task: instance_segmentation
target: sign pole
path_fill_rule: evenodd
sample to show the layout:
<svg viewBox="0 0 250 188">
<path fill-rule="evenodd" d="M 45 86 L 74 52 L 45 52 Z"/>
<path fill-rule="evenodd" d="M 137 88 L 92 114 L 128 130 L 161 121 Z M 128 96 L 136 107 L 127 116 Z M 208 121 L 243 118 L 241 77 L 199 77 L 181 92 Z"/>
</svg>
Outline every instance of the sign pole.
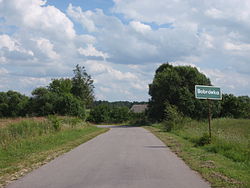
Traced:
<svg viewBox="0 0 250 188">
<path fill-rule="evenodd" d="M 210 138 L 209 142 L 211 143 L 211 115 L 212 117 L 211 110 L 211 100 L 222 100 L 222 93 L 220 87 L 211 86 L 201 85 L 195 85 L 195 98 L 200 99 L 206 99 L 208 104 L 208 116 L 209 140 Z"/>
<path fill-rule="evenodd" d="M 208 119 L 209 129 L 209 133 L 210 143 L 211 141 L 211 112 L 210 99 L 207 99 L 208 103 Z"/>
</svg>

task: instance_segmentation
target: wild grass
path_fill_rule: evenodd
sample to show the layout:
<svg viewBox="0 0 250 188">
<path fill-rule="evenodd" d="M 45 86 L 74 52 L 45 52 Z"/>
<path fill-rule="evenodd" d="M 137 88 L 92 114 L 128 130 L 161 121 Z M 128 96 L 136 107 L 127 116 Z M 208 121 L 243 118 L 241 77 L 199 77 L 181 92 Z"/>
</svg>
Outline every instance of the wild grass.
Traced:
<svg viewBox="0 0 250 188">
<path fill-rule="evenodd" d="M 0 129 L 5 127 L 9 125 L 9 124 L 18 123 L 25 120 L 37 121 L 41 121 L 40 122 L 45 120 L 47 118 L 43 117 L 18 117 L 14 118 L 0 118 Z"/>
<path fill-rule="evenodd" d="M 224 156 L 237 162 L 241 162 L 250 163 L 250 120 L 246 119 L 238 119 L 222 118 L 220 119 L 215 119 L 211 121 L 212 134 L 211 143 L 203 146 L 202 148 L 210 152 L 218 153 L 224 155 Z M 195 144 L 197 144 L 202 136 L 208 133 L 208 122 L 201 122 L 193 120 L 188 121 L 190 122 L 185 123 L 183 127 L 180 129 L 173 130 L 173 133 L 183 138 L 187 139 Z"/>
<path fill-rule="evenodd" d="M 27 172 L 43 164 L 49 158 L 50 160 L 57 156 L 98 135 L 108 130 L 88 125 L 80 119 L 73 117 L 63 117 L 51 116 L 43 121 L 26 120 L 16 123 L 12 123 L 0 129 L 0 187 L 6 184 L 6 182 L 10 181 L 23 174 L 24 173 L 17 173 L 24 170 Z"/>
<path fill-rule="evenodd" d="M 203 177 L 211 183 L 212 187 L 250 187 L 250 119 L 238 119 L 222 118 L 220 119 L 215 119 L 211 122 L 212 132 L 212 138 L 210 144 L 198 145 L 204 135 L 208 134 L 208 123 L 188 119 L 180 124 L 175 126 L 170 132 L 166 132 L 163 124 L 156 124 L 153 126 L 147 128 L 160 138 L 164 142 L 193 169 L 199 171 Z"/>
</svg>

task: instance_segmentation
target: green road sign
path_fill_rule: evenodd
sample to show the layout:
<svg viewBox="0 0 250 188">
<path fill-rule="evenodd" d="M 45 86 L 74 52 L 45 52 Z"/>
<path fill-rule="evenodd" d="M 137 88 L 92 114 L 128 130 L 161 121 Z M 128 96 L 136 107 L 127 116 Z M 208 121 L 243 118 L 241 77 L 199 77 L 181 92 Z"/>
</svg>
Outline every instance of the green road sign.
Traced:
<svg viewBox="0 0 250 188">
<path fill-rule="evenodd" d="M 221 100 L 222 98 L 222 93 L 220 87 L 209 86 L 199 85 L 195 85 L 195 97 L 198 99 L 204 99 Z"/>
</svg>

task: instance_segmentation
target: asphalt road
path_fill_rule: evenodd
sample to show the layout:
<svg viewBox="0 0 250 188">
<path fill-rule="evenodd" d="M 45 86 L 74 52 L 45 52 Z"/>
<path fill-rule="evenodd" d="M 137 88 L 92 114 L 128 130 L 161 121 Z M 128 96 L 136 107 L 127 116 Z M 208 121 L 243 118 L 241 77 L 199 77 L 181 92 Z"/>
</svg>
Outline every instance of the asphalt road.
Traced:
<svg viewBox="0 0 250 188">
<path fill-rule="evenodd" d="M 206 188 L 210 187 L 198 174 L 190 169 L 187 165 L 168 149 L 161 141 L 148 131 L 142 128 L 133 128 L 120 127 L 112 129 L 106 133 L 99 136 L 63 155 L 9 185 L 8 188 Z"/>
</svg>

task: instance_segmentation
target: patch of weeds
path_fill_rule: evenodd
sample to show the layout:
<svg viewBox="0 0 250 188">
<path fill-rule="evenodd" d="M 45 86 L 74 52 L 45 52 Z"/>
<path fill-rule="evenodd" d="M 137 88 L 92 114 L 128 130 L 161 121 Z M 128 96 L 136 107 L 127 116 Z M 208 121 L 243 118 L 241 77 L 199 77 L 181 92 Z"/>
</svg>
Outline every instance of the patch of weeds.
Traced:
<svg viewBox="0 0 250 188">
<path fill-rule="evenodd" d="M 202 137 L 201 137 L 196 141 L 195 146 L 202 146 L 207 145 L 211 143 L 211 139 L 209 135 L 206 133 L 204 133 Z"/>
<path fill-rule="evenodd" d="M 48 118 L 48 119 L 55 131 L 59 131 L 61 128 L 61 121 L 57 116 L 53 115 L 49 115 Z"/>
</svg>

